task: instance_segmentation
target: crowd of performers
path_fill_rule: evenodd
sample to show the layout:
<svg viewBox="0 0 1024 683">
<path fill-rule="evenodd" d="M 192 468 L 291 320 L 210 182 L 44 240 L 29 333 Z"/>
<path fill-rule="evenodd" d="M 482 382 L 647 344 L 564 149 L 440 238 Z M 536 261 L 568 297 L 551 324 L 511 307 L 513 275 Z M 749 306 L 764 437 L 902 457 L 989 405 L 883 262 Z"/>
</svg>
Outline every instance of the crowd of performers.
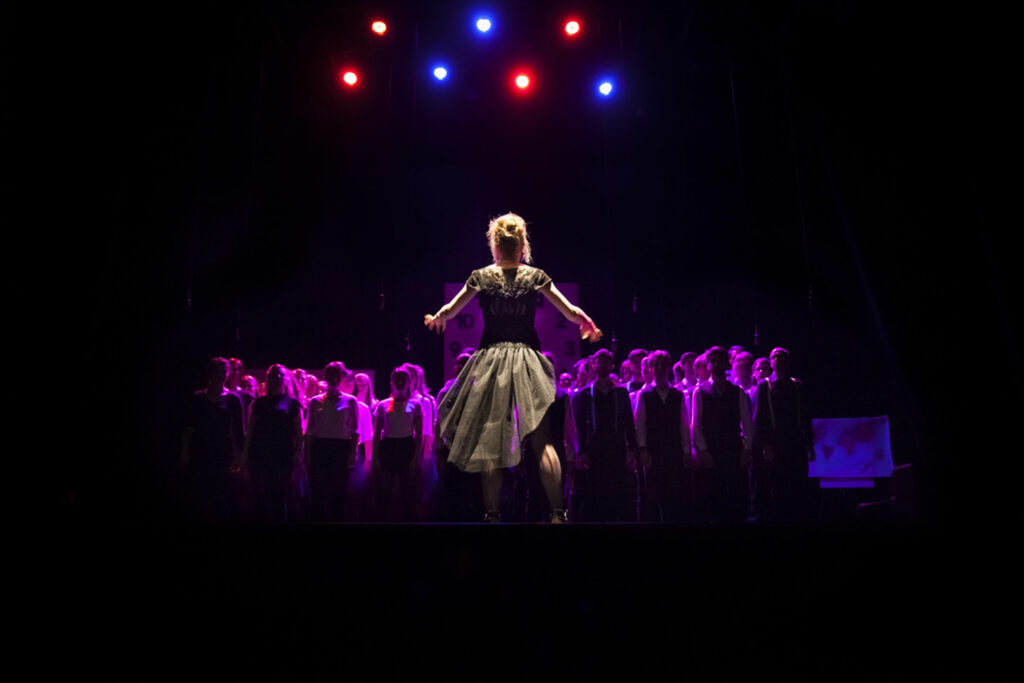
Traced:
<svg viewBox="0 0 1024 683">
<path fill-rule="evenodd" d="M 814 457 L 811 421 L 805 388 L 791 373 L 791 355 L 781 347 L 758 359 L 740 347 L 715 347 L 700 354 L 685 352 L 676 363 L 666 351 L 634 349 L 618 367 L 610 350 L 600 349 L 557 378 L 556 401 L 550 406 L 553 435 L 564 478 L 564 494 L 570 522 L 734 523 L 761 520 L 809 520 L 816 514 L 817 485 L 808 475 L 808 463 Z M 184 508 L 198 519 L 217 521 L 477 522 L 484 518 L 478 474 L 465 473 L 446 463 L 446 447 L 439 437 L 437 409 L 453 381 L 431 396 L 421 367 L 406 362 L 390 372 L 390 396 L 377 401 L 369 375 L 350 372 L 341 361 L 327 364 L 320 379 L 306 371 L 272 364 L 263 383 L 246 374 L 239 359 L 214 358 L 207 363 L 207 386 L 189 397 L 179 462 L 185 475 Z M 529 522 L 546 520 L 551 512 L 537 476 L 536 456 L 524 442 L 522 461 L 505 480 L 501 516 L 504 521 Z M 457 370 L 471 358 L 471 348 L 457 358 Z"/>
</svg>

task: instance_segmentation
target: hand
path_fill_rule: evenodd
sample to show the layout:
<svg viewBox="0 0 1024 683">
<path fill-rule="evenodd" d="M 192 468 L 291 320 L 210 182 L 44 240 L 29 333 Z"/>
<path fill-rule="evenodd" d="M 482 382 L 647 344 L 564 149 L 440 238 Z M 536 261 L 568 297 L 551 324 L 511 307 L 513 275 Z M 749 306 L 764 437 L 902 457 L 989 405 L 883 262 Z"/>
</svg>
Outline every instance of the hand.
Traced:
<svg viewBox="0 0 1024 683">
<path fill-rule="evenodd" d="M 582 470 L 589 469 L 589 458 L 584 454 L 579 454 L 576 459 L 575 468 L 578 470 Z"/>
<path fill-rule="evenodd" d="M 602 338 L 603 332 L 589 319 L 581 323 L 580 326 L 581 339 L 592 342 L 597 342 Z"/>
<path fill-rule="evenodd" d="M 424 325 L 430 330 L 439 333 L 439 334 L 443 332 L 445 328 L 446 322 L 442 317 L 428 314 L 424 316 Z"/>
</svg>

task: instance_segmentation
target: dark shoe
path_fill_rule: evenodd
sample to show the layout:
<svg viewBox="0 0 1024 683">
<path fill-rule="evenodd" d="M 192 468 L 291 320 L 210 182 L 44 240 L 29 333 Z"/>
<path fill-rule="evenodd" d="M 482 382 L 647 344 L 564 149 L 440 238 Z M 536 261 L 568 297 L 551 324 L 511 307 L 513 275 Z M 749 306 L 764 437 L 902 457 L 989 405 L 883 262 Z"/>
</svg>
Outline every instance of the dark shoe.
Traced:
<svg viewBox="0 0 1024 683">
<path fill-rule="evenodd" d="M 487 523 L 500 523 L 501 519 L 499 511 L 490 511 L 485 513 L 483 522 Z"/>
<path fill-rule="evenodd" d="M 555 524 L 562 524 L 568 522 L 567 511 L 564 509 L 559 508 L 552 511 L 550 523 Z"/>
</svg>

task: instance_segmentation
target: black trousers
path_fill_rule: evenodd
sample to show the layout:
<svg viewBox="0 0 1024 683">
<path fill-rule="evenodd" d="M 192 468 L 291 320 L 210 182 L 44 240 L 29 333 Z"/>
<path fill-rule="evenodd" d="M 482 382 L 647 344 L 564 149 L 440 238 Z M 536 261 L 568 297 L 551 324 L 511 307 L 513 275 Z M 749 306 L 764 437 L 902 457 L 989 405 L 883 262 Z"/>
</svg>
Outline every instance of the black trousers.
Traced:
<svg viewBox="0 0 1024 683">
<path fill-rule="evenodd" d="M 325 439 L 317 438 L 312 440 L 310 446 L 309 475 L 311 512 L 314 520 L 321 521 L 342 521 L 344 517 L 348 479 L 353 467 L 352 455 L 353 445 L 351 439 Z"/>
</svg>

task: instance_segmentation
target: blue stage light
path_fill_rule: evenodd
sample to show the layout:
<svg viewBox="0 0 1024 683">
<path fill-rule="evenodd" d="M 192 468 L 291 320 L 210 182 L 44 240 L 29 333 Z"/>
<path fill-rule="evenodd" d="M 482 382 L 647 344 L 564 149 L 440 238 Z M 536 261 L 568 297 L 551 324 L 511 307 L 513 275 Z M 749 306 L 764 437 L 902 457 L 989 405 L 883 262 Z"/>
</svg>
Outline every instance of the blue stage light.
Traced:
<svg viewBox="0 0 1024 683">
<path fill-rule="evenodd" d="M 448 73 L 447 69 L 443 66 L 437 66 L 432 70 L 433 75 L 438 81 L 442 81 L 447 77 Z"/>
<path fill-rule="evenodd" d="M 609 80 L 604 79 L 600 81 L 597 89 L 600 95 L 606 97 L 610 96 L 614 89 L 613 83 Z"/>
<path fill-rule="evenodd" d="M 478 31 L 482 33 L 486 33 L 490 30 L 492 26 L 492 20 L 488 17 L 482 16 L 477 18 L 475 25 Z"/>
</svg>

